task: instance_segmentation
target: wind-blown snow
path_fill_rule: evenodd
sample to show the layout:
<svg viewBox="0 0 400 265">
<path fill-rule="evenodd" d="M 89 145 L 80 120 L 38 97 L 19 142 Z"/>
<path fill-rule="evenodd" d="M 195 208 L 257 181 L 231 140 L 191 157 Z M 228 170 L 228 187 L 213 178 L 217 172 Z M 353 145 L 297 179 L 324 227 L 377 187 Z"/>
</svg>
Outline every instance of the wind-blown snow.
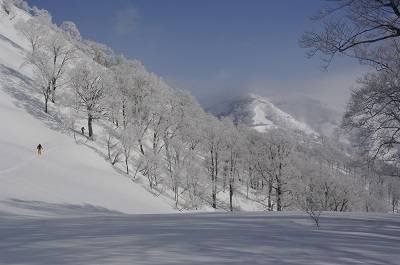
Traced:
<svg viewBox="0 0 400 265">
<path fill-rule="evenodd" d="M 17 18 L 12 21 L 0 10 L 0 189 L 0 264 L 398 264 L 400 257 L 398 250 L 400 243 L 400 220 L 397 215 L 357 213 L 324 213 L 320 220 L 321 227 L 317 228 L 306 214 L 298 212 L 176 213 L 169 200 L 151 193 L 106 162 L 99 146 L 78 134 L 76 139 L 57 130 L 57 117 L 43 113 L 43 100 L 32 91 L 31 68 L 22 65 L 24 49 L 28 49 L 28 45 L 17 35 L 12 26 Z M 45 149 L 41 157 L 37 154 L 36 147 L 40 142 Z M 17 17 L 29 16 L 17 9 Z"/>
</svg>

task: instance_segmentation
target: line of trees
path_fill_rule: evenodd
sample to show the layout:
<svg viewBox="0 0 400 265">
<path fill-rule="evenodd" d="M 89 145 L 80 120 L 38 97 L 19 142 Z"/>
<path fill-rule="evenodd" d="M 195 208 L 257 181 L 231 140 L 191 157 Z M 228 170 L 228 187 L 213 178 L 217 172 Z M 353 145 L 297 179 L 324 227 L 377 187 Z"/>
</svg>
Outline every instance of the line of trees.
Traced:
<svg viewBox="0 0 400 265">
<path fill-rule="evenodd" d="M 59 28 L 51 22 L 51 15 L 46 11 L 34 9 L 32 19 L 16 22 L 16 29 L 29 41 L 31 48 L 25 60 L 33 66 L 37 91 L 44 96 L 44 111 L 49 112 L 48 104 L 62 104 L 71 110 L 68 118 L 72 131 L 76 119 L 86 117 L 88 126 L 89 137 L 106 146 L 109 162 L 115 166 L 119 166 L 134 179 L 140 177 L 146 178 L 150 189 L 157 189 L 174 198 L 177 207 L 192 209 L 201 207 L 207 202 L 214 208 L 220 208 L 222 194 L 228 193 L 230 211 L 238 209 L 237 197 L 238 193 L 258 203 L 263 209 L 281 211 L 287 209 L 316 209 L 338 211 L 364 210 L 369 211 L 387 211 L 390 205 L 393 211 L 397 211 L 400 191 L 399 185 L 386 177 L 385 168 L 358 167 L 358 154 L 344 143 L 335 143 L 315 136 L 299 135 L 283 129 L 273 128 L 265 133 L 260 133 L 240 124 L 235 124 L 230 117 L 219 119 L 205 112 L 193 96 L 188 91 L 171 89 L 157 74 L 148 72 L 139 61 L 126 59 L 121 55 L 116 55 L 106 45 L 84 40 L 73 22 L 64 22 Z M 94 121 L 104 129 L 98 133 L 93 131 Z M 96 139 L 95 135 L 102 135 Z"/>
</svg>

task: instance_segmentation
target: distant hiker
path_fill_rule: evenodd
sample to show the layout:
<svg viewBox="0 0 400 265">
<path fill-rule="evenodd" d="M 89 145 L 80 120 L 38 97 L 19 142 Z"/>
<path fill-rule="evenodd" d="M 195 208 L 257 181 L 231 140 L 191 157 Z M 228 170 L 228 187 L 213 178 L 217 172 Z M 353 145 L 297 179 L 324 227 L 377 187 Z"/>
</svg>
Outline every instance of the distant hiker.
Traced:
<svg viewBox="0 0 400 265">
<path fill-rule="evenodd" d="M 37 147 L 38 151 L 38 154 L 41 155 L 42 153 L 42 149 L 43 149 L 40 143 Z"/>
<path fill-rule="evenodd" d="M 85 128 L 83 126 L 81 129 L 82 135 L 84 135 L 84 132 Z"/>
</svg>

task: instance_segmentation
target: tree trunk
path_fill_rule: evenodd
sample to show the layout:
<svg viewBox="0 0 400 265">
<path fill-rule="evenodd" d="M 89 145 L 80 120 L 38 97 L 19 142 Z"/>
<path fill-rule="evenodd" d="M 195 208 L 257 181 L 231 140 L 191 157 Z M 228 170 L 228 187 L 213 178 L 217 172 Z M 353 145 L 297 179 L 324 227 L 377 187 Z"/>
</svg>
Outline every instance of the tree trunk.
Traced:
<svg viewBox="0 0 400 265">
<path fill-rule="evenodd" d="M 45 102 L 45 113 L 48 113 L 48 103 L 50 95 L 51 90 L 50 85 L 46 88 L 45 94 L 44 92 Z"/>
<path fill-rule="evenodd" d="M 157 143 L 157 137 L 158 137 L 156 132 L 154 132 L 153 135 L 153 152 L 156 153 Z"/>
<path fill-rule="evenodd" d="M 282 186 L 281 181 L 277 181 L 277 187 L 276 191 L 277 195 L 276 194 L 277 200 L 277 211 L 282 211 L 282 192 L 283 194 L 282 190 Z"/>
<path fill-rule="evenodd" d="M 230 162 L 229 183 L 229 187 L 230 205 L 230 211 L 233 211 L 233 203 L 234 185 L 234 174 L 235 170 L 234 169 L 235 166 L 234 162 L 233 155 L 231 152 Z"/>
<path fill-rule="evenodd" d="M 110 138 L 108 138 L 107 145 L 108 158 L 111 162 L 111 142 Z"/>
<path fill-rule="evenodd" d="M 272 196 L 273 184 L 271 176 L 268 182 L 268 199 L 267 203 L 268 211 L 273 211 L 272 200 Z"/>
<path fill-rule="evenodd" d="M 44 108 L 45 113 L 48 113 L 48 98 L 49 97 L 45 96 L 45 110 Z"/>
<path fill-rule="evenodd" d="M 125 107 L 126 109 L 125 104 L 124 102 L 122 105 L 122 120 L 124 129 L 126 128 L 127 124 L 126 114 Z"/>
<path fill-rule="evenodd" d="M 55 103 L 55 99 L 56 95 L 55 96 L 56 90 L 55 92 L 56 88 L 57 80 L 56 78 L 53 78 L 51 82 L 51 100 L 54 104 Z"/>
<path fill-rule="evenodd" d="M 140 152 L 143 154 L 141 155 L 145 155 L 142 143 L 141 144 L 141 140 L 139 140 L 139 142 Z"/>
<path fill-rule="evenodd" d="M 215 210 L 217 208 L 216 197 L 216 183 L 217 182 L 213 181 L 212 194 L 212 206 Z"/>
<path fill-rule="evenodd" d="M 177 185 L 175 188 L 175 206 L 178 206 L 179 196 L 179 189 Z"/>
<path fill-rule="evenodd" d="M 229 186 L 230 194 L 230 211 L 233 212 L 233 197 L 234 191 L 233 180 L 231 180 L 230 183 L 230 188 Z"/>
<path fill-rule="evenodd" d="M 279 163 L 279 168 L 278 173 L 275 177 L 277 182 L 276 194 L 277 200 L 277 211 L 282 211 L 283 207 L 282 206 L 283 186 L 282 181 L 282 163 Z"/>
<path fill-rule="evenodd" d="M 129 168 L 128 159 L 126 156 L 125 160 L 126 170 L 126 174 L 129 175 Z"/>
<path fill-rule="evenodd" d="M 217 174 L 218 172 L 216 166 L 217 168 L 217 160 L 213 150 L 211 152 L 211 169 L 212 187 L 212 206 L 215 210 L 217 207 L 217 201 L 216 197 L 217 191 Z"/>
<path fill-rule="evenodd" d="M 55 89 L 52 89 L 51 92 L 51 102 L 55 103 Z"/>
<path fill-rule="evenodd" d="M 92 127 L 93 117 L 89 112 L 88 117 L 88 127 L 89 135 L 89 139 L 93 139 L 93 129 Z"/>
</svg>

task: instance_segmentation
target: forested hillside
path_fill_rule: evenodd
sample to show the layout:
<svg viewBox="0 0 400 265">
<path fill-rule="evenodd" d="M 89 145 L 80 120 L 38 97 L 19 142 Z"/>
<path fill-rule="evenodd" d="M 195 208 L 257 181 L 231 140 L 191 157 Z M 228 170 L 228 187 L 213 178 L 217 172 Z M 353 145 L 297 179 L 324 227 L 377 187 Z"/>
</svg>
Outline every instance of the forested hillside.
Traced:
<svg viewBox="0 0 400 265">
<path fill-rule="evenodd" d="M 12 94 L 18 102 L 19 97 L 36 97 L 36 101 L 25 101 L 26 104 L 36 103 L 25 108 L 35 113 L 35 117 L 54 130 L 61 132 L 70 139 L 86 140 L 93 151 L 113 166 L 115 170 L 129 179 L 144 186 L 149 192 L 173 201 L 176 209 L 183 210 L 206 209 L 210 207 L 229 211 L 254 210 L 283 211 L 283 210 L 397 212 L 400 198 L 400 179 L 390 177 L 390 165 L 377 162 L 374 167 L 363 163 L 363 158 L 355 148 L 320 134 L 306 134 L 282 125 L 260 132 L 235 121 L 233 117 L 218 118 L 204 111 L 195 98 L 186 91 L 172 88 L 160 77 L 148 71 L 139 61 L 115 54 L 110 46 L 84 39 L 73 22 L 67 21 L 58 26 L 53 24 L 51 14 L 44 10 L 28 7 L 24 1 L 17 0 L 9 1 L 1 0 L 1 41 L 8 50 L 1 58 L 2 78 L 13 79 L 22 79 L 27 89 L 12 93 L 4 86 L 5 93 Z M 20 60 L 20 67 L 14 67 L 16 61 Z M 31 93 L 16 96 L 15 93 Z"/>
</svg>

